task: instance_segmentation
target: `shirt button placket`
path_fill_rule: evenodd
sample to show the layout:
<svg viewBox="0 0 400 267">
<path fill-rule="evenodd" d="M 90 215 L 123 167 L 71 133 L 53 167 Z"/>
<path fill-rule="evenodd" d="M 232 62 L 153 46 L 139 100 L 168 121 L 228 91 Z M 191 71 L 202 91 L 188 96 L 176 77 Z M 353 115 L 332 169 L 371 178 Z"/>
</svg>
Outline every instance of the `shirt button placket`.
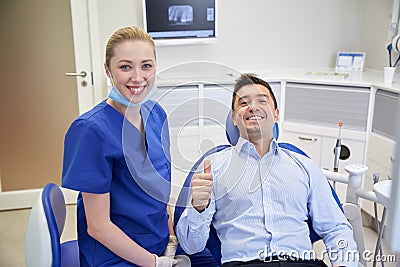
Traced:
<svg viewBox="0 0 400 267">
<path fill-rule="evenodd" d="M 266 176 L 268 171 L 267 165 L 267 158 L 265 157 L 260 160 L 259 168 L 260 172 L 259 171 L 260 177 L 260 181 L 262 182 L 261 186 L 263 197 L 263 198 L 264 220 L 266 228 L 266 229 L 270 229 L 271 225 L 271 219 L 269 215 L 270 213 L 271 215 L 271 207 L 270 203 L 271 203 L 270 195 L 270 191 L 269 187 L 270 187 L 268 180 Z"/>
</svg>

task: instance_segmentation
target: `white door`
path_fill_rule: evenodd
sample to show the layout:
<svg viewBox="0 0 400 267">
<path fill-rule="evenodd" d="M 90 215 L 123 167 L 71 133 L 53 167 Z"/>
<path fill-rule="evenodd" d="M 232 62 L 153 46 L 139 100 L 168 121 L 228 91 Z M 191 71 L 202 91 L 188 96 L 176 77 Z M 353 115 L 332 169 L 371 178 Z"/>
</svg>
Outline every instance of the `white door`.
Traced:
<svg viewBox="0 0 400 267">
<path fill-rule="evenodd" d="M 0 73 L 2 85 L 0 92 L 1 103 L 0 108 L 0 210 L 27 207 L 31 206 L 40 188 L 50 182 L 61 184 L 61 178 L 64 135 L 72 121 L 80 114 L 94 106 L 91 56 L 89 28 L 89 16 L 87 0 L 17 0 L 0 0 L 0 31 L 1 38 L 0 49 L 3 53 Z M 67 77 L 64 73 L 83 73 L 87 75 Z"/>
</svg>

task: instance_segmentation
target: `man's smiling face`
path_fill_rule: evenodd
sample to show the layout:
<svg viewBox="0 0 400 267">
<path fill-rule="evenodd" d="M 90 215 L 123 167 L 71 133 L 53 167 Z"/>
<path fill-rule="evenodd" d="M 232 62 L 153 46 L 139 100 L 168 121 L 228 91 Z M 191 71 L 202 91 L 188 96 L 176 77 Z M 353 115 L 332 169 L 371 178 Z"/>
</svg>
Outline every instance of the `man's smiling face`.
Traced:
<svg viewBox="0 0 400 267">
<path fill-rule="evenodd" d="M 238 90 L 234 104 L 233 120 L 235 125 L 239 127 L 240 136 L 251 141 L 252 138 L 263 137 L 272 137 L 272 132 L 274 124 L 278 119 L 279 110 L 275 108 L 273 99 L 269 91 L 265 86 L 258 84 L 250 84 L 244 86 Z"/>
</svg>

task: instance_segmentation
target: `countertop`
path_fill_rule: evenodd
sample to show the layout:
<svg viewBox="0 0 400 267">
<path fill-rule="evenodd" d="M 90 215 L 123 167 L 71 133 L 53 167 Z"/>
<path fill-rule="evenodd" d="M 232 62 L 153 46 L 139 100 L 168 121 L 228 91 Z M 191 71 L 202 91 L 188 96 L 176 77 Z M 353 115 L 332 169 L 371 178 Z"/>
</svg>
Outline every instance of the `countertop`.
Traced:
<svg viewBox="0 0 400 267">
<path fill-rule="evenodd" d="M 383 71 L 371 70 L 365 70 L 361 72 L 340 72 L 333 69 L 317 70 L 254 70 L 242 71 L 242 73 L 253 73 L 270 82 L 291 82 L 325 84 L 349 86 L 371 87 L 371 86 L 388 91 L 400 93 L 400 72 L 396 71 L 393 83 L 390 85 L 383 83 Z M 213 71 L 190 71 L 179 69 L 169 69 L 162 71 L 157 75 L 157 84 L 163 86 L 175 86 L 185 84 L 211 83 L 220 84 L 229 84 L 234 83 L 236 78 L 241 74 L 237 71 L 225 70 Z"/>
</svg>

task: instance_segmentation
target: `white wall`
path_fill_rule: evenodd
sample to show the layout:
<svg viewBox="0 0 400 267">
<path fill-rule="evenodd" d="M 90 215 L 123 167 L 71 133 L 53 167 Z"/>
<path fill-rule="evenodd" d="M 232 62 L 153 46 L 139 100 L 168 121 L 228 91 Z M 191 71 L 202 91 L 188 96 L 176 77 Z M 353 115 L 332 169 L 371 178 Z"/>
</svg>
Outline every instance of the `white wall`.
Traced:
<svg viewBox="0 0 400 267">
<path fill-rule="evenodd" d="M 241 71 L 252 71 L 272 69 L 300 69 L 308 71 L 317 69 L 334 67 L 337 51 L 363 51 L 367 52 L 365 68 L 380 69 L 387 64 L 386 43 L 393 0 L 303 0 L 299 1 L 287 0 L 219 0 L 217 12 L 219 38 L 217 43 L 202 45 L 157 47 L 159 70 L 178 64 L 193 61 L 210 61 L 224 64 Z M 105 42 L 115 29 L 128 25 L 142 25 L 142 0 L 91 0 L 99 15 L 96 21 L 98 30 L 95 35 L 98 39 L 93 42 L 98 44 L 97 53 L 99 64 L 103 62 Z"/>
<path fill-rule="evenodd" d="M 367 55 L 365 64 L 367 68 L 382 70 L 384 66 L 388 66 L 388 54 L 386 48 L 389 43 L 388 39 L 389 27 L 391 20 L 393 0 L 365 0 L 364 9 L 362 29 L 361 30 L 360 51 L 365 51 Z M 394 53 L 392 57 L 393 64 L 398 55 Z"/>
<path fill-rule="evenodd" d="M 359 32 L 361 25 L 361 14 L 355 12 L 359 6 L 361 1 L 353 1 L 344 8 L 344 3 L 350 2 L 345 0 L 335 1 L 305 0 L 301 1 L 283 0 L 278 1 L 270 0 L 220 0 L 218 12 L 219 41 L 215 44 L 192 47 L 163 47 L 159 49 L 160 63 L 175 64 L 200 58 L 206 60 L 219 62 L 240 70 L 318 68 L 329 67 L 334 62 L 337 49 L 344 47 L 353 50 L 358 46 L 359 36 L 355 36 L 354 32 Z M 343 31 L 343 17 L 350 21 L 349 27 Z M 345 37 L 338 42 L 339 36 Z"/>
</svg>

